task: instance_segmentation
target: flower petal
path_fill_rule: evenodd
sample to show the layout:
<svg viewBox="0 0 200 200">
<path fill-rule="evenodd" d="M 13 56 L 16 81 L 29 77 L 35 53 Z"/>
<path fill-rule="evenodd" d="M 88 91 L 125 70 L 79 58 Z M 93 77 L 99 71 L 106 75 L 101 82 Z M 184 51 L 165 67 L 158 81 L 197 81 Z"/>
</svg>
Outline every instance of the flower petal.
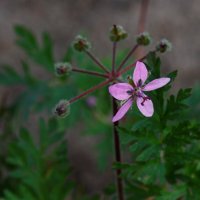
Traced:
<svg viewBox="0 0 200 200">
<path fill-rule="evenodd" d="M 133 100 L 131 97 L 127 102 L 123 104 L 115 115 L 112 120 L 112 122 L 115 122 L 119 120 L 123 117 L 124 117 L 124 116 L 127 112 L 131 106 L 133 102 Z"/>
<path fill-rule="evenodd" d="M 146 99 L 144 102 L 144 99 L 141 97 L 137 97 L 137 100 L 136 100 L 138 108 L 143 115 L 147 117 L 151 117 L 153 115 L 154 111 L 154 107 L 152 101 L 150 99 Z M 147 97 L 148 98 L 144 93 L 143 96 L 143 97 Z"/>
<path fill-rule="evenodd" d="M 119 100 L 124 100 L 128 99 L 131 95 L 126 92 L 128 91 L 132 91 L 133 89 L 133 88 L 130 84 L 126 83 L 116 83 L 118 84 L 111 85 L 109 88 L 109 93 L 115 98 Z"/>
<path fill-rule="evenodd" d="M 145 86 L 143 89 L 143 91 L 151 91 L 162 87 L 168 83 L 170 82 L 170 78 L 158 78 L 160 79 L 156 79 L 150 82 L 146 85 Z"/>
<path fill-rule="evenodd" d="M 140 79 L 141 80 L 141 84 L 145 84 L 144 83 L 146 80 L 148 76 L 148 72 L 146 67 L 144 63 L 138 61 L 136 64 L 136 66 L 133 73 L 133 80 L 136 86 L 141 86 L 137 84 L 139 83 Z"/>
</svg>

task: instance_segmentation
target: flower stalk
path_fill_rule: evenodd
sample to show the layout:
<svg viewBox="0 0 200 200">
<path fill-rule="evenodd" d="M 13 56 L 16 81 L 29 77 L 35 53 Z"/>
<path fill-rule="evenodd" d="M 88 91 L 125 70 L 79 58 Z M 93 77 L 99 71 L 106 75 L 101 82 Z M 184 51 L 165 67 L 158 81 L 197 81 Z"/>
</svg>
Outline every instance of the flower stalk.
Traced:
<svg viewBox="0 0 200 200">
<path fill-rule="evenodd" d="M 85 51 L 86 54 L 92 59 L 95 64 L 97 64 L 97 66 L 98 66 L 107 73 L 109 73 L 109 72 L 106 68 L 98 59 L 99 58 L 97 58 L 89 51 Z"/>
<path fill-rule="evenodd" d="M 118 130 L 119 121 L 126 113 L 132 105 L 133 102 L 136 98 L 138 107 L 143 114 L 148 117 L 152 116 L 153 112 L 153 105 L 151 99 L 144 94 L 143 95 L 143 91 L 150 91 L 161 87 L 168 83 L 170 79 L 166 78 L 156 79 L 145 85 L 144 84 L 148 76 L 148 72 L 146 68 L 144 63 L 137 62 L 139 67 L 137 67 L 136 61 L 134 63 L 125 67 L 124 66 L 128 60 L 135 52 L 140 45 L 147 45 L 149 38 L 146 34 L 141 35 L 139 42 L 137 41 L 136 45 L 132 47 L 128 53 L 116 69 L 116 59 L 117 43 L 127 37 L 127 33 L 121 26 L 117 25 L 113 25 L 110 32 L 110 39 L 113 43 L 112 52 L 112 66 L 110 71 L 103 65 L 101 61 L 92 54 L 90 50 L 91 45 L 85 38 L 80 36 L 76 37 L 74 44 L 74 49 L 80 52 L 85 52 L 94 63 L 106 73 L 99 73 L 99 72 L 82 69 L 74 66 L 72 67 L 62 63 L 56 66 L 56 71 L 59 75 L 66 74 L 70 70 L 74 72 L 105 78 L 105 80 L 69 100 L 70 101 L 65 100 L 61 101 L 55 108 L 54 113 L 59 116 L 62 117 L 66 116 L 69 113 L 70 105 L 71 104 L 99 89 L 105 86 L 112 84 L 109 88 L 109 91 L 112 97 L 113 123 L 113 136 L 115 155 L 115 160 L 117 163 L 121 163 L 121 157 L 120 140 Z M 124 193 L 122 176 L 122 169 L 116 169 L 116 185 L 118 197 L 118 200 L 124 200 Z M 156 53 L 157 52 L 163 53 L 166 51 L 170 50 L 170 43 L 166 40 L 162 40 L 152 52 Z M 129 79 L 129 83 L 123 83 L 119 80 L 121 75 L 133 68 L 139 68 L 134 70 L 134 79 Z M 116 99 L 121 100 L 126 100 L 119 110 Z M 149 54 L 149 53 L 136 60 L 138 61 L 142 61 L 146 59 Z"/>
<path fill-rule="evenodd" d="M 108 78 L 108 76 L 109 75 L 100 73 L 93 71 L 85 70 L 75 67 L 74 68 L 73 66 L 72 71 L 81 73 L 85 74 L 92 75 L 105 78 Z"/>
<path fill-rule="evenodd" d="M 113 52 L 112 65 L 112 75 L 115 75 L 115 62 L 116 58 L 115 60 L 116 52 L 117 42 L 113 42 Z"/>
<path fill-rule="evenodd" d="M 119 123 L 118 122 L 114 122 L 113 125 L 113 132 L 114 142 L 115 156 L 115 160 L 117 163 L 121 163 L 121 153 L 120 142 L 118 130 L 117 128 Z M 117 187 L 118 199 L 120 200 L 124 200 L 123 183 L 121 176 L 121 169 L 116 169 L 116 181 Z M 117 42 L 113 42 L 113 46 L 112 61 L 112 72 L 113 76 L 115 74 L 115 70 L 116 54 L 116 48 Z M 116 100 L 112 97 L 113 113 L 113 117 L 117 112 L 118 108 Z"/>
<path fill-rule="evenodd" d="M 129 52 L 125 58 L 124 59 L 119 66 L 117 70 L 117 72 L 119 72 L 128 60 L 133 54 L 139 46 L 137 43 Z"/>
<path fill-rule="evenodd" d="M 73 103 L 83 97 L 95 91 L 100 88 L 104 87 L 105 86 L 109 84 L 107 83 L 109 83 L 113 80 L 107 79 L 109 80 L 104 81 L 97 85 L 93 87 L 92 87 L 79 95 L 69 100 L 69 103 Z"/>
</svg>

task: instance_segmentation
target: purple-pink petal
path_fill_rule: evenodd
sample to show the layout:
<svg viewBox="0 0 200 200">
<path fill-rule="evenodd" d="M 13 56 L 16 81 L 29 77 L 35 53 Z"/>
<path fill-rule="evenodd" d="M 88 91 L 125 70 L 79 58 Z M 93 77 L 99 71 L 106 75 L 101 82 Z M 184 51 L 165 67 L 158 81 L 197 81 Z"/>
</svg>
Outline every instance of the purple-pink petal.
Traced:
<svg viewBox="0 0 200 200">
<path fill-rule="evenodd" d="M 140 81 L 141 79 L 143 85 L 146 80 L 148 76 L 148 72 L 146 67 L 145 64 L 139 61 L 136 63 L 136 66 L 133 73 L 133 80 L 136 86 L 138 86 L 139 79 Z"/>
<path fill-rule="evenodd" d="M 130 84 L 126 83 L 116 83 L 118 84 L 111 85 L 109 88 L 109 93 L 116 99 L 120 100 L 124 100 L 128 99 L 131 95 L 128 93 L 126 92 L 134 90 L 133 89 L 133 88 Z"/>
<path fill-rule="evenodd" d="M 138 97 L 136 101 L 138 108 L 143 115 L 147 117 L 151 117 L 153 115 L 154 111 L 154 107 L 152 101 L 150 99 L 146 99 L 144 102 L 144 99 L 142 97 Z M 143 94 L 145 98 L 146 96 L 147 98 L 147 96 Z"/>
<path fill-rule="evenodd" d="M 170 78 L 158 78 L 160 79 L 156 79 L 150 82 L 146 85 L 145 86 L 143 89 L 143 91 L 151 91 L 162 87 L 168 83 L 170 82 Z"/>
<path fill-rule="evenodd" d="M 133 102 L 133 100 L 131 97 L 127 102 L 123 104 L 115 115 L 112 119 L 112 122 L 115 122 L 119 120 L 124 117 L 124 116 L 130 108 Z"/>
</svg>

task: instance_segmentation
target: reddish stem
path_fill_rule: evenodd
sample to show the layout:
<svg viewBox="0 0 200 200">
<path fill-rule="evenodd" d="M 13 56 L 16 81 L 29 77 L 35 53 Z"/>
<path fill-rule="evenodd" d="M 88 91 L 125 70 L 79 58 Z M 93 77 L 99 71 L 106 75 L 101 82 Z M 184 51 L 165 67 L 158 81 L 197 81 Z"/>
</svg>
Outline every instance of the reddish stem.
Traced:
<svg viewBox="0 0 200 200">
<path fill-rule="evenodd" d="M 144 32 L 145 28 L 146 21 L 147 17 L 147 15 L 149 4 L 149 0 L 142 0 L 141 3 L 140 9 L 140 13 L 138 22 L 137 29 L 138 33 Z M 136 58 L 140 57 L 144 53 L 143 48 L 139 48 L 137 52 L 136 53 Z"/>
<path fill-rule="evenodd" d="M 112 60 L 113 58 L 112 65 L 112 75 L 116 74 L 115 73 L 115 63 L 116 51 L 116 47 L 117 43 L 115 42 L 113 42 L 113 56 Z"/>
<path fill-rule="evenodd" d="M 138 22 L 138 33 L 139 33 L 143 32 L 145 27 L 147 15 L 148 8 L 149 2 L 149 0 L 142 0 L 140 10 L 140 14 Z"/>
<path fill-rule="evenodd" d="M 129 70 L 133 67 L 134 67 L 137 61 L 143 61 L 148 55 L 147 53 L 146 55 L 136 61 L 132 64 L 126 67 L 118 73 L 117 77 L 121 76 L 123 74 Z"/>
<path fill-rule="evenodd" d="M 109 72 L 103 64 L 90 52 L 89 51 L 85 51 L 86 53 L 94 62 L 95 63 L 103 70 L 108 73 L 109 73 Z"/>
<path fill-rule="evenodd" d="M 116 162 L 121 163 L 121 156 L 120 143 L 119 134 L 117 128 L 119 123 L 117 122 L 119 121 L 113 123 L 114 144 L 115 152 L 115 158 Z M 117 185 L 118 199 L 120 200 L 124 200 L 123 184 L 122 180 L 121 176 L 120 178 L 122 172 L 121 169 L 117 169 L 116 172 L 116 179 Z M 116 100 L 113 98 L 112 97 L 113 111 L 113 117 L 117 112 L 118 108 Z"/>
<path fill-rule="evenodd" d="M 118 122 L 114 122 L 113 125 L 114 142 L 115 156 L 115 161 L 119 163 L 121 163 L 121 156 L 120 141 L 118 132 L 117 128 L 118 126 Z M 124 200 L 123 184 L 121 176 L 121 169 L 117 169 L 116 172 L 116 181 L 117 187 L 118 199 L 120 200 Z M 116 42 L 113 43 L 112 61 L 112 75 L 116 76 L 115 75 L 115 70 L 116 52 Z M 117 103 L 115 99 L 113 98 L 112 97 L 113 109 L 113 116 L 115 115 L 118 109 Z"/>
<path fill-rule="evenodd" d="M 124 65 L 134 52 L 135 52 L 139 45 L 137 43 L 129 52 L 125 58 L 124 59 L 119 66 L 117 70 L 118 73 Z"/>
<path fill-rule="evenodd" d="M 72 103 L 89 94 L 102 87 L 106 85 L 112 81 L 112 79 L 107 79 L 109 80 L 104 81 L 97 85 L 89 89 L 77 96 L 69 100 L 69 103 Z"/>
<path fill-rule="evenodd" d="M 83 74 L 93 75 L 101 77 L 108 78 L 108 75 L 96 72 L 87 70 L 83 70 L 79 68 L 74 67 L 73 66 L 72 71 L 76 72 L 85 73 Z"/>
</svg>

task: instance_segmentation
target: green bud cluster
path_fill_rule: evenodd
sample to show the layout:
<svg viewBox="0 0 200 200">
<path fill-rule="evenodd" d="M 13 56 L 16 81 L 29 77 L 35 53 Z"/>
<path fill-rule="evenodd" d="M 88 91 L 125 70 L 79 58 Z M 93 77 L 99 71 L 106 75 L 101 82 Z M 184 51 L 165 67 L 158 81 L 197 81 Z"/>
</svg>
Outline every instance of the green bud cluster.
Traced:
<svg viewBox="0 0 200 200">
<path fill-rule="evenodd" d="M 172 47 L 172 45 L 167 39 L 163 39 L 157 44 L 156 49 L 156 51 L 158 51 L 162 53 L 169 51 L 171 51 Z"/>
<path fill-rule="evenodd" d="M 138 45 L 148 46 L 151 42 L 152 40 L 150 34 L 147 32 L 142 32 L 144 33 L 140 33 L 137 37 L 136 35 L 136 41 Z"/>
<path fill-rule="evenodd" d="M 57 76 L 64 76 L 68 74 L 72 69 L 72 68 L 71 64 L 67 62 L 62 62 L 64 63 L 60 62 L 58 63 L 56 63 L 54 67 L 55 67 L 55 72 Z"/>
<path fill-rule="evenodd" d="M 65 117 L 69 115 L 70 111 L 70 105 L 69 101 L 65 100 L 60 100 L 58 104 L 57 104 L 53 110 L 53 113 L 58 117 L 64 118 Z"/>
<path fill-rule="evenodd" d="M 88 50 L 91 48 L 91 43 L 84 37 L 80 35 L 76 36 L 76 37 L 73 43 L 73 45 L 74 49 L 80 52 Z"/>
<path fill-rule="evenodd" d="M 127 38 L 128 34 L 127 33 L 122 26 L 118 25 L 113 25 L 110 31 L 110 40 L 114 42 L 117 42 L 126 38 Z"/>
</svg>

